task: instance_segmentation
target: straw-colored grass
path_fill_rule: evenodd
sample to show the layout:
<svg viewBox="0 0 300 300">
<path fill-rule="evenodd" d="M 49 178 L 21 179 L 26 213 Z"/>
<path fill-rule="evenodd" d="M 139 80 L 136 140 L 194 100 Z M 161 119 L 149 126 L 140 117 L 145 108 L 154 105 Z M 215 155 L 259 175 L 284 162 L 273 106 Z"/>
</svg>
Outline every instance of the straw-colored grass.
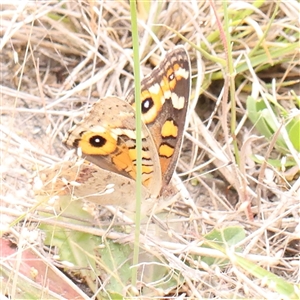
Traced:
<svg viewBox="0 0 300 300">
<path fill-rule="evenodd" d="M 257 2 L 235 1 L 231 3 L 200 1 L 138 2 L 141 70 L 145 76 L 159 62 L 163 51 L 171 49 L 178 44 L 184 44 L 190 55 L 193 80 L 187 129 L 174 183 L 181 191 L 168 207 L 152 218 L 152 225 L 142 227 L 139 244 L 142 250 L 138 286 L 130 286 L 130 259 L 131 251 L 133 226 L 130 218 L 113 213 L 113 208 L 100 208 L 87 205 L 82 211 L 82 202 L 78 201 L 70 208 L 70 198 L 36 197 L 33 177 L 44 167 L 49 167 L 61 161 L 67 151 L 61 142 L 65 133 L 93 102 L 108 95 L 114 95 L 124 98 L 133 85 L 133 69 L 130 9 L 127 1 L 64 1 L 2 1 L 1 8 L 1 209 L 1 293 L 13 299 L 115 298 L 117 294 L 145 298 L 157 297 L 289 299 L 299 299 L 300 202 L 299 151 L 289 139 L 289 129 L 284 124 L 293 117 L 299 118 L 299 49 L 299 2 L 294 0 Z M 262 132 L 249 121 L 247 107 L 253 97 L 282 108 L 271 114 L 279 125 L 270 136 L 264 137 Z M 280 133 L 283 138 L 284 152 L 275 142 Z M 286 158 L 291 165 L 283 165 Z M 282 116 L 283 108 L 287 114 Z"/>
</svg>

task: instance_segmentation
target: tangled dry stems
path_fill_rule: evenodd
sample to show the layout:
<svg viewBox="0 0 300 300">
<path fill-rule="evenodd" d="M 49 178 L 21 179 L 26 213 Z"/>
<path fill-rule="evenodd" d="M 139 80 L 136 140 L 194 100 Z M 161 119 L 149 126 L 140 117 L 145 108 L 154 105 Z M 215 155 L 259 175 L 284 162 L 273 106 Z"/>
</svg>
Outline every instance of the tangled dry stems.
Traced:
<svg viewBox="0 0 300 300">
<path fill-rule="evenodd" d="M 299 179 L 286 180 L 283 172 L 267 165 L 259 166 L 249 157 L 250 153 L 267 154 L 269 144 L 263 139 L 253 137 L 254 127 L 245 119 L 245 101 L 248 94 L 253 93 L 252 82 L 257 81 L 263 91 L 271 90 L 264 78 L 269 78 L 267 71 L 258 78 L 256 74 L 261 70 L 262 61 L 255 65 L 255 59 L 248 63 L 244 56 L 250 57 L 265 31 L 269 32 L 261 41 L 261 50 L 266 52 L 272 64 L 281 66 L 270 76 L 277 80 L 276 96 L 278 101 L 290 99 L 289 86 L 299 72 L 299 49 L 275 57 L 270 49 L 285 47 L 280 40 L 295 42 L 294 32 L 299 30 L 296 1 L 281 2 L 275 19 L 271 20 L 274 4 L 270 2 L 259 9 L 252 7 L 250 2 L 231 3 L 231 8 L 240 11 L 251 8 L 256 11 L 232 28 L 233 44 L 232 55 L 235 63 L 244 61 L 249 68 L 253 67 L 254 73 L 242 71 L 238 74 L 240 83 L 236 90 L 238 124 L 235 131 L 240 146 L 241 160 L 240 168 L 236 165 L 228 123 L 230 116 L 230 108 L 225 100 L 228 86 L 223 89 L 218 86 L 218 80 L 226 78 L 227 74 L 223 66 L 204 54 L 201 61 L 199 53 L 187 43 L 193 71 L 193 88 L 189 124 L 178 170 L 183 176 L 192 204 L 181 199 L 174 204 L 171 209 L 182 231 L 171 230 L 174 238 L 172 243 L 157 238 L 152 241 L 148 238 L 140 242 L 163 255 L 167 262 L 183 273 L 190 295 L 206 297 L 213 295 L 223 299 L 234 293 L 251 297 L 268 297 L 269 291 L 258 282 L 254 282 L 233 265 L 221 273 L 217 267 L 190 260 L 188 265 L 182 262 L 181 253 L 203 255 L 197 246 L 197 241 L 213 228 L 224 228 L 238 224 L 246 230 L 247 238 L 242 242 L 243 254 L 291 282 L 297 282 L 297 271 L 299 267 L 296 262 L 299 246 Z M 60 160 L 66 151 L 61 144 L 64 131 L 68 129 L 73 120 L 83 115 L 86 107 L 94 101 L 107 95 L 125 96 L 133 84 L 133 70 L 130 14 L 128 2 L 110 1 L 97 5 L 74 1 L 33 2 L 29 1 L 16 7 L 3 3 L 1 57 L 2 85 L 1 147 L 2 163 L 1 223 L 3 228 L 36 203 L 30 182 L 34 171 L 42 166 L 50 165 Z M 227 59 L 222 42 L 212 37 L 217 31 L 216 18 L 208 2 L 182 2 L 172 1 L 167 4 L 153 4 L 148 15 L 140 6 L 140 56 L 143 75 L 151 70 L 150 63 L 156 65 L 162 52 L 183 41 L 166 26 L 178 31 L 190 42 L 203 47 L 211 56 Z M 252 213 L 258 217 L 250 221 L 246 206 L 252 202 Z M 126 239 L 123 234 L 109 233 L 108 238 Z M 222 19 L 221 7 L 216 2 L 219 19 Z M 271 148 L 271 155 L 275 157 L 279 154 Z M 90 232 L 101 235 L 94 227 Z M 151 24 L 164 24 L 157 27 Z"/>
</svg>

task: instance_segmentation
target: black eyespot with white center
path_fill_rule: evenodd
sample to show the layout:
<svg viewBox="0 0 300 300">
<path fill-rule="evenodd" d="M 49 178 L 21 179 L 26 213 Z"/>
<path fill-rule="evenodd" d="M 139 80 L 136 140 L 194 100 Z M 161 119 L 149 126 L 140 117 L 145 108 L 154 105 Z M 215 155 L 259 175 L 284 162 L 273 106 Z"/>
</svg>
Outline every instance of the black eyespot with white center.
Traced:
<svg viewBox="0 0 300 300">
<path fill-rule="evenodd" d="M 169 81 L 172 81 L 175 77 L 175 75 L 173 71 L 169 76 Z"/>
<path fill-rule="evenodd" d="M 146 98 L 145 100 L 143 100 L 141 109 L 143 114 L 147 113 L 154 105 L 154 102 L 152 98 L 150 97 Z"/>
<path fill-rule="evenodd" d="M 102 147 L 106 144 L 107 140 L 103 137 L 99 135 L 96 135 L 94 136 L 89 139 L 89 143 L 94 147 L 100 148 Z"/>
</svg>

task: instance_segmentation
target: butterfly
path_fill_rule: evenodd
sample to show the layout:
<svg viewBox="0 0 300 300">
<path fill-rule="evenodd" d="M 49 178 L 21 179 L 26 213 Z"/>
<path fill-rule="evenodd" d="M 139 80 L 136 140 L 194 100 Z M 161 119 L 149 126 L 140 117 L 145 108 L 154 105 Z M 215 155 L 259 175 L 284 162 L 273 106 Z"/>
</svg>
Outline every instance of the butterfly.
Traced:
<svg viewBox="0 0 300 300">
<path fill-rule="evenodd" d="M 64 142 L 67 147 L 78 149 L 86 161 L 78 163 L 64 162 L 55 166 L 51 174 L 57 174 L 55 178 L 63 178 L 55 181 L 55 189 L 52 184 L 50 189 L 61 190 L 71 189 L 75 196 L 103 205 L 117 205 L 123 207 L 131 207 L 135 202 L 136 172 L 136 133 L 134 89 L 132 89 L 124 100 L 114 96 L 101 99 L 93 105 L 88 113 L 83 117 L 82 121 L 71 128 L 66 135 Z M 191 73 L 189 56 L 183 46 L 177 46 L 172 51 L 168 52 L 160 64 L 146 77 L 141 82 L 142 139 L 142 195 L 143 199 L 159 197 L 167 187 L 173 175 L 180 153 L 186 121 L 191 85 Z M 46 174 L 49 184 L 51 176 Z"/>
</svg>

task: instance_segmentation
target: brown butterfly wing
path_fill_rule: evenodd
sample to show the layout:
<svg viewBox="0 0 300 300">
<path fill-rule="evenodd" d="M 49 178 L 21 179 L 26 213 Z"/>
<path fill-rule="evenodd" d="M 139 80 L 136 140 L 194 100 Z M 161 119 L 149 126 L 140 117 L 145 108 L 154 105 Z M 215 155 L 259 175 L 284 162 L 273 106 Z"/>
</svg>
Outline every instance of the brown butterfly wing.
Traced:
<svg viewBox="0 0 300 300">
<path fill-rule="evenodd" d="M 149 75 L 142 80 L 141 85 L 142 118 L 144 123 L 148 128 L 154 141 L 159 157 L 162 175 L 163 186 L 166 186 L 170 181 L 177 163 L 178 157 L 180 153 L 183 137 L 190 94 L 191 74 L 189 57 L 187 52 L 181 45 L 167 54 L 159 66 L 154 69 Z M 125 99 L 135 108 L 134 95 L 134 90 L 131 90 Z"/>
</svg>

